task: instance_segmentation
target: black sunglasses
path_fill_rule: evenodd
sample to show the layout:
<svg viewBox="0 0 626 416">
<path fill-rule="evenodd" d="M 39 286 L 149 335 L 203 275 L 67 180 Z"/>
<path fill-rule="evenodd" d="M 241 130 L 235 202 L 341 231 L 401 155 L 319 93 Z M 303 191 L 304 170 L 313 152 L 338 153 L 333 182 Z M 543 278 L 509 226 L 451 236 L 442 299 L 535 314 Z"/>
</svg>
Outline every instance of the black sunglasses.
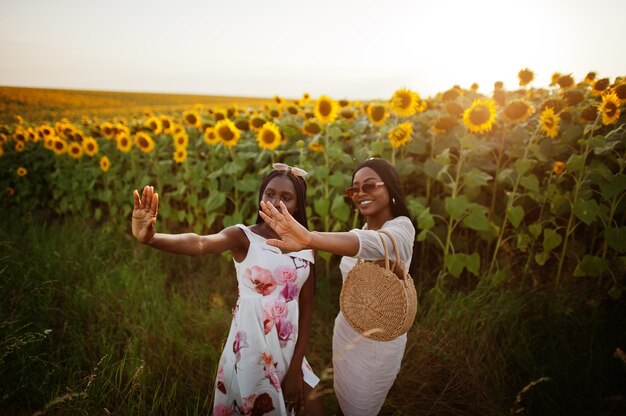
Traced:
<svg viewBox="0 0 626 416">
<path fill-rule="evenodd" d="M 358 194 L 360 192 L 364 192 L 362 193 L 368 194 L 376 188 L 380 187 L 385 185 L 385 183 L 381 181 L 377 182 L 360 184 L 360 187 L 356 186 L 350 187 L 345 189 L 346 195 L 351 198 Z"/>
</svg>

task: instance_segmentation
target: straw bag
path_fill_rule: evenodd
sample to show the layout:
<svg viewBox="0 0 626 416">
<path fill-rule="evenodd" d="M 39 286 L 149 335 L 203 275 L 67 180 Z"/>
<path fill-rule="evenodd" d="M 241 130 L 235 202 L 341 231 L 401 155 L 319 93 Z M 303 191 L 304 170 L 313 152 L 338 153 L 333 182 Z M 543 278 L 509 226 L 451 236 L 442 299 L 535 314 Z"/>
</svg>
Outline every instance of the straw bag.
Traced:
<svg viewBox="0 0 626 416">
<path fill-rule="evenodd" d="M 358 259 L 356 264 L 349 272 L 343 284 L 340 296 L 340 308 L 345 318 L 355 331 L 371 339 L 379 341 L 389 341 L 396 338 L 409 330 L 414 321 L 417 309 L 417 297 L 413 279 L 406 273 L 400 259 L 395 239 L 391 233 L 382 230 L 378 231 L 390 237 L 393 244 L 395 258 L 394 267 L 390 267 L 390 263 L 387 246 L 384 237 L 380 235 L 384 250 L 384 268 L 375 262 Z"/>
</svg>

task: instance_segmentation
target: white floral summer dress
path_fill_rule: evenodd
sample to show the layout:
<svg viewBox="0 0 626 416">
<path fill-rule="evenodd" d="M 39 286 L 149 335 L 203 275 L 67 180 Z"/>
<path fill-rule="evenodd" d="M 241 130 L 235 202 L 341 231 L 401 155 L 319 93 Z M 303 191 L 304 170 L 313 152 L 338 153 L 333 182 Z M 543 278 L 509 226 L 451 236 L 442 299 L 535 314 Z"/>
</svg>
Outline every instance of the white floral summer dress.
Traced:
<svg viewBox="0 0 626 416">
<path fill-rule="evenodd" d="M 281 383 L 289 367 L 298 335 L 299 311 L 298 301 L 300 291 L 309 275 L 314 258 L 311 250 L 283 254 L 280 249 L 268 245 L 265 238 L 252 232 L 248 227 L 238 224 L 250 241 L 247 257 L 241 262 L 234 262 L 238 280 L 239 298 L 234 309 L 231 327 L 219 364 L 215 386 L 214 415 L 287 415 L 281 387 Z M 314 388 L 319 381 L 305 359 L 302 366 L 305 381 Z"/>
</svg>

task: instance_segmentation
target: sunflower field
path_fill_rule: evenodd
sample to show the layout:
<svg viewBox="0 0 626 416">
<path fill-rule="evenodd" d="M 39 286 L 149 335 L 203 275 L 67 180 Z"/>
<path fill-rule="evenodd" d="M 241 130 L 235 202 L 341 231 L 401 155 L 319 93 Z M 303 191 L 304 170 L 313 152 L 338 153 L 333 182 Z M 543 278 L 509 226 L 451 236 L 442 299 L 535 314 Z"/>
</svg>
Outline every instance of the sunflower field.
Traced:
<svg viewBox="0 0 626 416">
<path fill-rule="evenodd" d="M 532 414 L 533 405 L 567 411 L 622 408 L 626 373 L 626 327 L 614 314 L 624 312 L 626 280 L 626 78 L 601 78 L 592 71 L 582 80 L 555 72 L 550 86 L 533 86 L 534 72 L 525 68 L 518 73 L 519 86 L 508 90 L 500 81 L 486 94 L 475 84 L 466 89 L 457 85 L 428 99 L 405 87 L 397 90 L 389 97 L 365 102 L 304 94 L 297 100 L 279 96 L 263 101 L 189 105 L 185 108 L 138 108 L 85 114 L 54 111 L 13 114 L 0 128 L 0 207 L 4 221 L 44 221 L 51 224 L 77 224 L 132 245 L 129 237 L 133 190 L 151 184 L 160 195 L 158 231 L 212 233 L 228 225 L 256 221 L 258 183 L 276 161 L 306 169 L 310 228 L 321 231 L 347 230 L 363 224 L 342 190 L 351 185 L 352 168 L 369 157 L 382 157 L 394 164 L 400 173 L 417 234 L 416 245 L 421 274 L 414 276 L 422 305 L 417 322 L 409 334 L 408 352 L 401 373 L 383 409 L 388 414 Z M 37 399 L 19 401 L 20 386 L 3 389 L 3 401 L 18 409 L 60 408 L 101 409 L 104 402 L 127 403 L 129 397 L 105 395 L 96 405 L 74 390 L 40 392 Z M 322 321 L 333 318 L 338 302 L 337 258 L 318 252 L 319 301 L 313 332 L 331 336 Z M 579 353 L 586 356 L 593 375 L 568 388 L 557 382 L 562 371 L 580 372 L 564 364 L 557 371 L 542 364 L 566 361 Z M 2 345 L 2 362 L 19 355 L 20 348 L 9 347 L 16 339 L 27 345 L 25 333 L 46 338 L 41 332 L 24 332 L 10 319 L 21 307 L 3 309 L 3 325 L 8 331 Z M 589 328 L 596 328 L 606 350 L 572 349 L 571 355 L 555 351 L 559 345 L 577 343 Z M 117 410 L 137 414 L 152 413 L 146 402 L 167 394 L 155 387 Z M 212 289 L 201 305 L 227 320 L 230 296 Z M 110 377 L 132 390 L 140 370 L 117 366 Z M 313 341 L 311 363 L 329 367 L 329 341 Z M 93 373 L 103 352 L 87 354 L 76 373 Z M 164 398 L 155 412 L 181 412 L 180 397 Z M 212 361 L 205 356 L 202 388 L 211 391 Z M 228 257 L 216 259 L 221 274 L 229 274 Z M 583 392 L 589 396 L 578 407 L 570 400 Z M 201 389 L 186 374 L 177 381 L 193 384 L 196 394 Z M 5 289 L 18 294 L 20 285 L 6 283 Z M 220 352 L 219 339 L 204 340 Z M 330 394 L 326 401 L 330 411 L 337 408 Z M 540 342 L 553 336 L 553 350 Z M 8 242 L 11 228 L 6 224 L 2 236 Z M 227 327 L 213 322 L 214 334 Z M 198 414 L 209 405 L 196 402 Z M 559 327 L 576 332 L 559 335 Z M 498 341 L 503 335 L 513 346 Z M 36 105 L 26 100 L 25 109 Z"/>
</svg>

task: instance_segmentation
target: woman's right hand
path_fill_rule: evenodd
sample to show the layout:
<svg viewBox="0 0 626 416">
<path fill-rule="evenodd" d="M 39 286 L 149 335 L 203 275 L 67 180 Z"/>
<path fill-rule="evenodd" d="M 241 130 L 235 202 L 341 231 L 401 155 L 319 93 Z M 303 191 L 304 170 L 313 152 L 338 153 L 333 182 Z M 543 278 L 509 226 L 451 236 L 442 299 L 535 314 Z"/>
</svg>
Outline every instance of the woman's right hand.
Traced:
<svg viewBox="0 0 626 416">
<path fill-rule="evenodd" d="M 144 186 L 141 199 L 137 190 L 133 191 L 134 199 L 134 208 L 132 214 L 132 234 L 141 244 L 148 244 L 155 234 L 156 222 L 158 210 L 158 194 L 154 192 L 154 188 L 151 186 Z"/>
</svg>

